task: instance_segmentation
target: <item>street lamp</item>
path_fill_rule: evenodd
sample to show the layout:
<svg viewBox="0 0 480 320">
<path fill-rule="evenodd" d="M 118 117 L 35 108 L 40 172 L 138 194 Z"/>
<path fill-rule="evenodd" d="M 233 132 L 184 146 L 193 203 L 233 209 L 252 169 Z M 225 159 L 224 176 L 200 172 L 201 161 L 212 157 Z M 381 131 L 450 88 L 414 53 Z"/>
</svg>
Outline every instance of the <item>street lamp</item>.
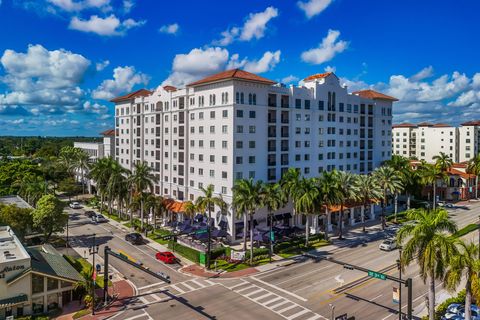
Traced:
<svg viewBox="0 0 480 320">
<path fill-rule="evenodd" d="M 331 309 L 331 320 L 334 320 L 335 314 L 334 316 L 335 305 L 331 304 L 330 302 L 329 305 Z"/>
<path fill-rule="evenodd" d="M 402 277 L 402 248 L 403 247 L 399 246 L 399 259 L 396 260 L 397 264 L 397 267 L 399 271 L 399 279 L 401 283 Z M 399 283 L 399 320 L 402 320 L 402 285 L 403 284 Z"/>
<path fill-rule="evenodd" d="M 93 273 L 92 276 L 92 280 L 93 284 L 92 289 L 92 315 L 95 315 L 95 287 L 96 281 L 95 283 L 96 278 L 95 261 L 95 256 L 99 251 L 99 245 L 96 245 L 96 236 L 97 235 L 93 234 L 93 243 L 91 247 L 89 247 L 89 255 L 93 255 L 92 266 Z"/>
</svg>

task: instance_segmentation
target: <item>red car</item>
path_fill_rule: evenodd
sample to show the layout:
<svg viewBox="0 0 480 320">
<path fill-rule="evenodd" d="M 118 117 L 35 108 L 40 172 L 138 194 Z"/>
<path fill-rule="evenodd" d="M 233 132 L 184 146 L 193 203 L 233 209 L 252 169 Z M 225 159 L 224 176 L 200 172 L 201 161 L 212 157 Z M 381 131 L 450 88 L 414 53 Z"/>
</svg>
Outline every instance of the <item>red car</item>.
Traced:
<svg viewBox="0 0 480 320">
<path fill-rule="evenodd" d="M 156 259 L 161 261 L 167 264 L 173 264 L 177 262 L 177 258 L 170 252 L 157 252 L 155 258 L 156 256 Z"/>
</svg>

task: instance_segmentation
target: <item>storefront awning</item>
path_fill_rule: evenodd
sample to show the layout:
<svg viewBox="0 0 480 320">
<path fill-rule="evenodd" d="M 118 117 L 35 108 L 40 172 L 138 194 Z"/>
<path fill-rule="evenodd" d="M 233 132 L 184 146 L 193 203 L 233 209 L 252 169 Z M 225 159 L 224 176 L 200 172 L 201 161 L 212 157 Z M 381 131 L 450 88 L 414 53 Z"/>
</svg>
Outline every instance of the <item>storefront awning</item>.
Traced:
<svg viewBox="0 0 480 320">
<path fill-rule="evenodd" d="M 26 294 L 21 294 L 16 296 L 3 299 L 0 299 L 0 309 L 6 308 L 9 307 L 28 301 L 28 298 Z"/>
</svg>

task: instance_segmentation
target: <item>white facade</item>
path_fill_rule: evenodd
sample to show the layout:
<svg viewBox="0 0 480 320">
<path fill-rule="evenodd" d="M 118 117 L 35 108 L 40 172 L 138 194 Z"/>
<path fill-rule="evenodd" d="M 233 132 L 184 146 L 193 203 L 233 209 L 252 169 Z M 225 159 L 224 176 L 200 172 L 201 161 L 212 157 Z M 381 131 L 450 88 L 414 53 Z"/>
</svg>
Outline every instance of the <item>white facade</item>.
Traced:
<svg viewBox="0 0 480 320">
<path fill-rule="evenodd" d="M 249 178 L 271 182 L 278 181 L 284 171 L 291 167 L 299 168 L 304 176 L 311 177 L 318 176 L 321 171 L 334 169 L 362 173 L 369 172 L 391 157 L 391 142 L 392 98 L 370 99 L 362 97 L 363 93 L 349 94 L 346 88 L 341 86 L 337 77 L 330 73 L 312 77 L 301 87 L 274 85 L 270 82 L 232 77 L 203 82 L 177 90 L 172 87 L 159 87 L 153 92 L 143 90 L 115 99 L 116 137 L 115 158 L 126 168 L 134 170 L 134 163 L 145 161 L 153 168 L 160 181 L 154 189 L 156 194 L 180 200 L 194 200 L 202 193 L 200 188 L 211 184 L 227 203 L 231 203 L 233 186 L 236 179 Z M 227 215 L 228 231 L 233 235 L 235 219 L 230 211 Z M 219 211 L 214 217 L 217 225 L 223 218 Z"/>
<path fill-rule="evenodd" d="M 80 149 L 81 149 L 87 153 L 90 157 L 90 161 L 92 162 L 96 162 L 98 158 L 103 158 L 104 156 L 104 146 L 103 142 L 74 142 L 74 147 Z"/>
<path fill-rule="evenodd" d="M 417 125 L 409 124 L 393 125 L 392 149 L 394 154 L 401 155 L 407 157 L 415 157 L 419 160 L 424 160 L 428 162 L 432 162 L 434 156 L 442 152 L 450 156 L 453 162 L 458 163 L 468 161 L 476 155 L 480 149 L 480 142 L 479 133 L 480 123 L 474 121 L 465 123 L 458 127 L 455 127 L 443 124 L 438 124 L 422 123 Z"/>
</svg>

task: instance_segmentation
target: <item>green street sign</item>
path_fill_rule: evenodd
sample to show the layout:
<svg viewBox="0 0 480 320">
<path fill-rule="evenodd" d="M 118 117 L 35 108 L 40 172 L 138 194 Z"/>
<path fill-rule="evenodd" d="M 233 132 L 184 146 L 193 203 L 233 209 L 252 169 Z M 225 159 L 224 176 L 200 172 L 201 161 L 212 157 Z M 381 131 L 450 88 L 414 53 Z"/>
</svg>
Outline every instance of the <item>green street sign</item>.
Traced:
<svg viewBox="0 0 480 320">
<path fill-rule="evenodd" d="M 386 275 L 381 273 L 369 270 L 368 272 L 368 276 L 374 278 L 380 279 L 382 280 L 386 280 Z"/>
<path fill-rule="evenodd" d="M 270 239 L 272 242 L 276 240 L 275 239 L 274 233 L 272 230 L 270 233 Z"/>
<path fill-rule="evenodd" d="M 196 233 L 197 235 L 200 234 L 204 234 L 208 232 L 208 230 L 206 229 L 203 229 L 195 231 L 195 235 Z"/>
<path fill-rule="evenodd" d="M 199 261 L 200 265 L 201 265 L 205 266 L 206 264 L 206 254 L 202 252 L 200 252 L 199 255 Z"/>
</svg>

